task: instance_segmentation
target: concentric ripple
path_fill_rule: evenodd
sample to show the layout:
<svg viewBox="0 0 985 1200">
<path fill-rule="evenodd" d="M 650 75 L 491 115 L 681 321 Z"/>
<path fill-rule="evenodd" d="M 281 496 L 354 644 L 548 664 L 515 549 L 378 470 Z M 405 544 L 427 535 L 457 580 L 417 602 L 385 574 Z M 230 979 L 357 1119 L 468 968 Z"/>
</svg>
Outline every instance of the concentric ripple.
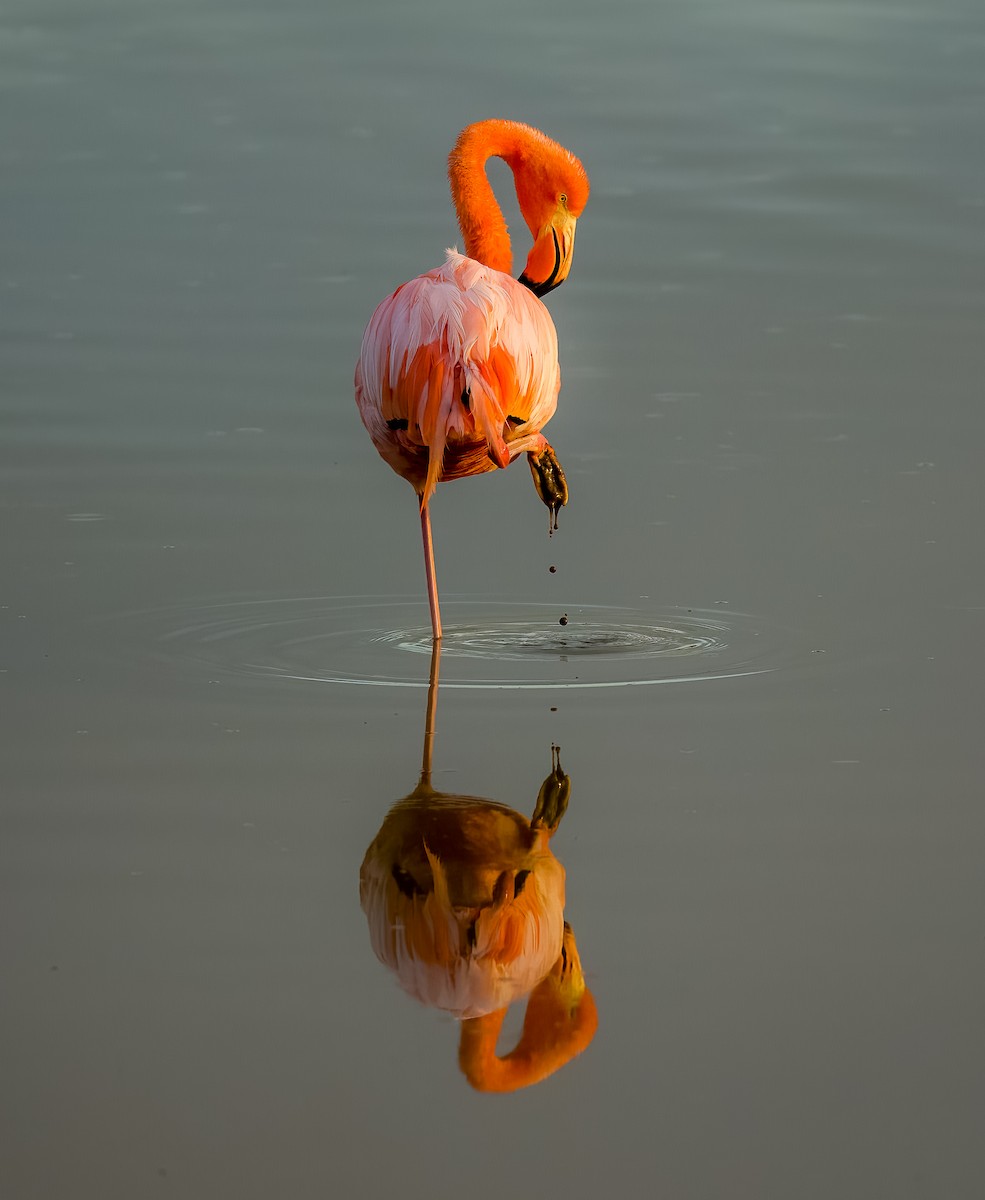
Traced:
<svg viewBox="0 0 985 1200">
<path fill-rule="evenodd" d="M 443 656 L 521 662 L 536 658 L 556 662 L 570 656 L 609 655 L 647 657 L 656 655 L 679 656 L 700 653 L 714 653 L 725 649 L 727 644 L 717 634 L 727 634 L 725 623 L 706 620 L 689 614 L 687 622 L 680 620 L 675 624 L 657 625 L 607 619 L 600 622 L 598 609 L 578 609 L 574 624 L 570 616 L 563 628 L 557 619 L 542 626 L 535 622 L 505 622 L 495 625 L 457 627 L 448 629 L 443 638 Z M 403 631 L 393 631 L 380 638 L 406 651 L 431 654 L 431 637 L 429 629 L 424 636 L 409 636 Z"/>
<path fill-rule="evenodd" d="M 777 668 L 776 650 L 761 619 L 723 609 L 639 609 L 588 605 L 568 607 L 563 625 L 556 606 L 451 596 L 442 600 L 444 628 L 441 675 L 443 688 L 518 689 L 601 688 L 719 680 L 760 674 Z M 140 640 L 157 659 L 216 678 L 234 676 L 307 683 L 397 687 L 426 687 L 428 670 L 421 657 L 431 654 L 431 634 L 426 607 L 416 598 L 314 597 L 230 601 L 131 615 L 140 627 Z"/>
</svg>

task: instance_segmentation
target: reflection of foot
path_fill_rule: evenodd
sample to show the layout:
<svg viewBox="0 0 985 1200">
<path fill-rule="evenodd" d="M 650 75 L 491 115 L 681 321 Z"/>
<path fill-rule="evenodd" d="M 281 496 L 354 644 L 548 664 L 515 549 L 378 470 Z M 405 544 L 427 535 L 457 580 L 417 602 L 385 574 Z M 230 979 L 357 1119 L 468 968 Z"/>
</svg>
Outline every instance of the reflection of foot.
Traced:
<svg viewBox="0 0 985 1200">
<path fill-rule="evenodd" d="M 570 779 L 561 766 L 559 756 L 559 746 L 552 746 L 552 770 L 540 788 L 531 822 L 531 828 L 545 828 L 551 833 L 555 832 L 567 808 L 571 786 Z"/>
<path fill-rule="evenodd" d="M 568 490 L 565 475 L 553 449 L 549 444 L 538 454 L 528 452 L 528 460 L 536 490 L 543 503 L 547 506 L 551 513 L 549 528 L 550 533 L 557 528 L 557 514 L 560 507 L 567 504 Z"/>
</svg>

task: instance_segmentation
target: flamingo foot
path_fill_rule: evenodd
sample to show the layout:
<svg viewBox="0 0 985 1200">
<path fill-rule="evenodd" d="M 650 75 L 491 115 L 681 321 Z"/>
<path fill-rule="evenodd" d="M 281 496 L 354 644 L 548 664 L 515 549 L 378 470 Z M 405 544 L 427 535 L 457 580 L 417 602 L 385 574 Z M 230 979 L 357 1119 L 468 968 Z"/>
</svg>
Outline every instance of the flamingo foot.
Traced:
<svg viewBox="0 0 985 1200">
<path fill-rule="evenodd" d="M 552 447 L 547 443 L 539 453 L 529 452 L 528 459 L 535 488 L 541 500 L 549 510 L 549 536 L 557 527 L 557 515 L 560 507 L 566 505 L 568 500 L 568 490 L 564 472 Z"/>
<path fill-rule="evenodd" d="M 545 828 L 550 835 L 555 832 L 567 809 L 571 786 L 570 778 L 564 771 L 560 761 L 560 747 L 552 744 L 552 770 L 540 788 L 531 822 L 532 829 Z"/>
</svg>

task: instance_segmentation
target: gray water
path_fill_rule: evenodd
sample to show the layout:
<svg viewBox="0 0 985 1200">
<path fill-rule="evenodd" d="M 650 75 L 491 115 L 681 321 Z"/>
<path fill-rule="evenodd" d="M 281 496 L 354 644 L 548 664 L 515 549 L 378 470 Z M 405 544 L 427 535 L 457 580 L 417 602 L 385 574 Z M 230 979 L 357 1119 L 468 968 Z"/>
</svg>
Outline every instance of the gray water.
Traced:
<svg viewBox="0 0 985 1200">
<path fill-rule="evenodd" d="M 983 924 L 983 372 L 985 12 L 978 1 L 515 4 L 193 0 L 15 0 L 0 11 L 0 375 L 2 379 L 0 1192 L 4 1197 L 565 1196 L 978 1198 L 985 1172 L 985 928 Z M 550 432 L 573 494 L 552 540 L 524 466 L 440 488 L 432 512 L 448 640 L 438 707 L 434 785 L 504 802 L 529 815 L 557 742 L 573 784 L 569 810 L 552 846 L 567 868 L 567 907 L 600 1020 L 590 1048 L 543 1084 L 505 1097 L 474 1094 L 456 1067 L 457 1022 L 408 998 L 373 956 L 358 896 L 358 867 L 389 806 L 416 784 L 424 722 L 428 620 L 413 493 L 373 452 L 352 404 L 352 366 L 372 307 L 457 240 L 444 174 L 445 154 L 464 123 L 495 114 L 543 127 L 581 157 L 593 181 L 569 281 L 548 299 L 559 332 L 564 388 Z"/>
</svg>

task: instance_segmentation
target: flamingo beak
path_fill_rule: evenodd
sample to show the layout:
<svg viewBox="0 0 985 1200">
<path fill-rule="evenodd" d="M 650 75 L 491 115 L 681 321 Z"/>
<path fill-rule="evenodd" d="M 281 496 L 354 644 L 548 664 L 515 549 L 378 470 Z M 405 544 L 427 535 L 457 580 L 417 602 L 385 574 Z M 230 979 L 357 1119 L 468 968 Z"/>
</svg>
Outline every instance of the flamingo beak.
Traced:
<svg viewBox="0 0 985 1200">
<path fill-rule="evenodd" d="M 538 236 L 529 254 L 525 268 L 518 280 L 541 298 L 567 278 L 572 260 L 575 237 L 576 221 L 563 204 L 559 204 L 557 210 Z"/>
</svg>

